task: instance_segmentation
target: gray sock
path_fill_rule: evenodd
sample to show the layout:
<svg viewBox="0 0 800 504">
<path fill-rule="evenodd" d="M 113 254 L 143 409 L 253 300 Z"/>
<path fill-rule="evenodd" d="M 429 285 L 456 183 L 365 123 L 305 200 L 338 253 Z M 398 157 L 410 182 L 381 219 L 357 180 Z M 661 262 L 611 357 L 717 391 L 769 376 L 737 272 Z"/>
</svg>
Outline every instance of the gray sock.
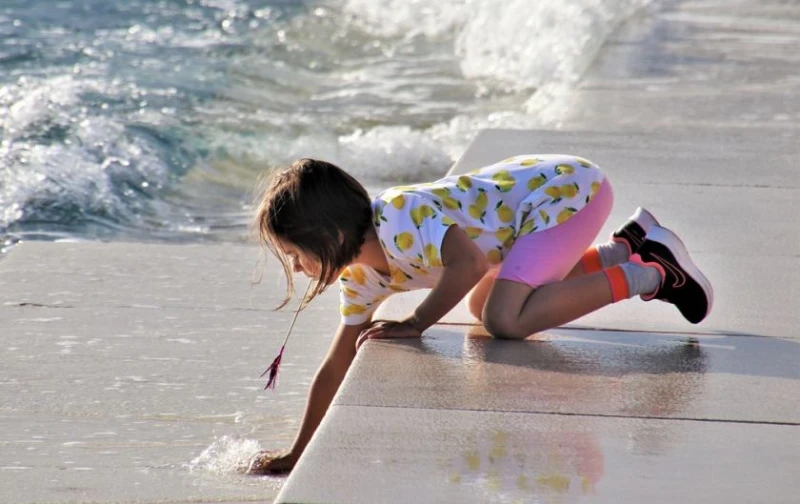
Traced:
<svg viewBox="0 0 800 504">
<path fill-rule="evenodd" d="M 654 292 L 659 288 L 661 281 L 661 276 L 659 272 L 655 267 L 649 266 L 645 266 L 632 262 L 626 262 L 620 265 L 626 278 L 630 296 L 645 294 L 650 294 Z"/>
<path fill-rule="evenodd" d="M 595 245 L 595 247 L 598 253 L 603 269 L 624 263 L 629 259 L 628 247 L 623 243 L 610 241 L 606 243 Z"/>
</svg>

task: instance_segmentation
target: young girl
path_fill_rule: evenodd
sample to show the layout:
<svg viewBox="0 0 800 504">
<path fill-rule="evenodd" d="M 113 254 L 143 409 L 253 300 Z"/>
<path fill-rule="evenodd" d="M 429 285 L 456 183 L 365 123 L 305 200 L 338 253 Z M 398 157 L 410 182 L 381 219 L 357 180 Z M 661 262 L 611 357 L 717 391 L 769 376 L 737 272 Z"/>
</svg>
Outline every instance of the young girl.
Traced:
<svg viewBox="0 0 800 504">
<path fill-rule="evenodd" d="M 519 339 L 570 322 L 603 306 L 638 295 L 644 300 L 659 299 L 675 305 L 687 320 L 697 324 L 709 314 L 713 298 L 712 286 L 690 259 L 685 246 L 675 234 L 660 226 L 652 215 L 641 207 L 613 234 L 609 242 L 590 247 L 609 214 L 614 200 L 610 184 L 596 164 L 578 157 L 562 155 L 518 155 L 461 176 L 450 176 L 431 183 L 391 188 L 371 200 L 363 187 L 350 175 L 328 162 L 302 158 L 273 178 L 255 215 L 261 240 L 283 264 L 288 284 L 284 306 L 293 295 L 292 272 L 301 272 L 317 281 L 306 302 L 339 279 L 342 320 L 328 353 L 314 379 L 300 430 L 289 452 L 275 457 L 264 451 L 253 458 L 250 470 L 256 473 L 288 471 L 294 466 L 322 419 L 362 342 L 372 338 L 418 338 L 466 296 L 469 310 L 495 338 Z M 433 289 L 415 311 L 399 322 L 372 320 L 372 313 L 390 294 L 422 288 Z"/>
</svg>

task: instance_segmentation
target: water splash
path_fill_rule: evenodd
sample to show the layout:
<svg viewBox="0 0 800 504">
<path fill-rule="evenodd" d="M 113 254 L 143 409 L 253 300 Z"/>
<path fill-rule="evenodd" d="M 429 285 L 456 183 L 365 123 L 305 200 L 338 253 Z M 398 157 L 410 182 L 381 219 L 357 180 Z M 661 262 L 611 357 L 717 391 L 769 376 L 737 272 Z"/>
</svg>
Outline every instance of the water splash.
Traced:
<svg viewBox="0 0 800 504">
<path fill-rule="evenodd" d="M 213 443 L 187 465 L 188 469 L 193 472 L 206 472 L 219 475 L 241 473 L 247 470 L 250 459 L 262 449 L 257 441 L 250 439 L 243 439 L 232 436 L 226 435 L 216 439 Z"/>
</svg>

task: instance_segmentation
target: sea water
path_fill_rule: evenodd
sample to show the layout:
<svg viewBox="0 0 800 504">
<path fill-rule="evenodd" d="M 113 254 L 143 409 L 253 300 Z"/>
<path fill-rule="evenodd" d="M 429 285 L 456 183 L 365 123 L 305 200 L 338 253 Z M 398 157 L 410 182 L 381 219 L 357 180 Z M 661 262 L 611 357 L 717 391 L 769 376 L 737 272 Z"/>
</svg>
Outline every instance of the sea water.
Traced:
<svg viewBox="0 0 800 504">
<path fill-rule="evenodd" d="M 422 181 L 442 176 L 478 130 L 489 127 L 528 128 L 558 119 L 558 112 L 542 113 L 554 95 L 576 84 L 610 33 L 628 17 L 646 7 L 648 0 L 443 0 L 437 3 L 418 0 L 135 0 L 127 1 L 5 0 L 0 7 L 0 238 L 6 248 L 19 239 L 129 239 L 178 241 L 243 239 L 258 174 L 299 157 L 319 157 L 339 164 L 374 189 L 401 181 Z"/>
</svg>

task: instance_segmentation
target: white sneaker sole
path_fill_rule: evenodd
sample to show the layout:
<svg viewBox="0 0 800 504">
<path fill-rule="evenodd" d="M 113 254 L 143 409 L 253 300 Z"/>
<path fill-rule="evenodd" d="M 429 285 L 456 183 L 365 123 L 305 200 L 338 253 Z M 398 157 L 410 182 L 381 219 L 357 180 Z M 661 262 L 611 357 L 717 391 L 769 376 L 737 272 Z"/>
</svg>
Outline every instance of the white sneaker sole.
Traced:
<svg viewBox="0 0 800 504">
<path fill-rule="evenodd" d="M 673 232 L 666 228 L 657 225 L 651 228 L 648 232 L 646 239 L 663 245 L 669 249 L 678 264 L 686 273 L 690 277 L 699 285 L 704 292 L 708 301 L 707 309 L 704 318 L 711 312 L 713 306 L 714 296 L 713 288 L 710 282 L 690 258 L 688 251 L 680 238 Z"/>
</svg>

